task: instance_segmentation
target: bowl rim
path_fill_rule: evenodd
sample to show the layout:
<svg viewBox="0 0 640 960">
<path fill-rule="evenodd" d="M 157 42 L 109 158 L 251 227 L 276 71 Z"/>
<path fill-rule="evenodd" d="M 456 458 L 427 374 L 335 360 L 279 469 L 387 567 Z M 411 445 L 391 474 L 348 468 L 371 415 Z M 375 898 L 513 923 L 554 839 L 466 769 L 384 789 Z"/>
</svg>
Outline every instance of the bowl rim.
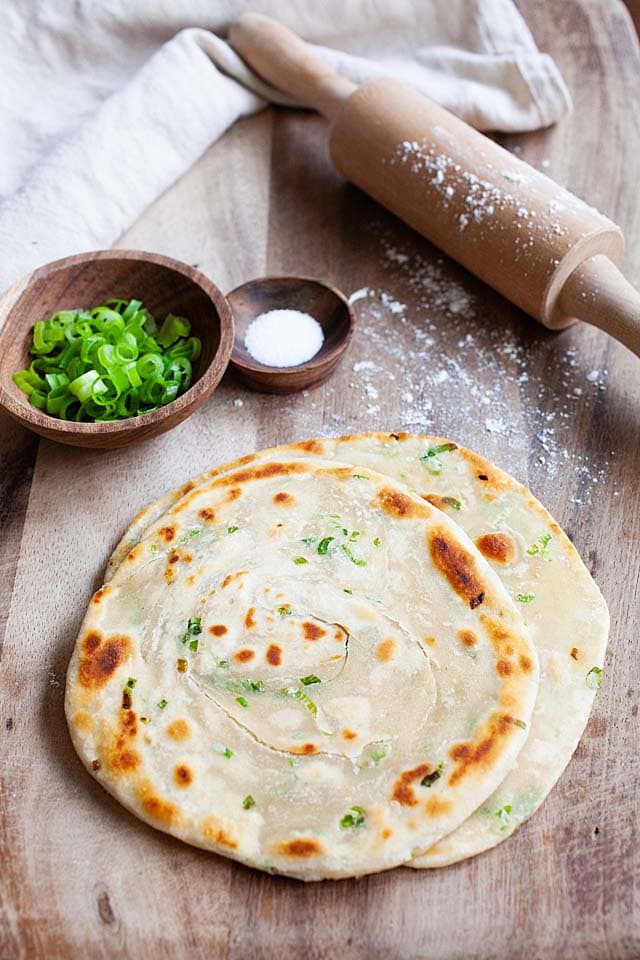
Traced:
<svg viewBox="0 0 640 960">
<path fill-rule="evenodd" d="M 241 289 L 270 281 L 293 280 L 308 283 L 313 283 L 328 290 L 340 300 L 346 309 L 348 324 L 345 334 L 334 346 L 323 353 L 323 347 L 309 360 L 297 365 L 284 367 L 276 367 L 261 363 L 253 359 L 247 360 L 237 357 L 236 344 L 238 333 L 234 327 L 234 336 L 233 347 L 230 359 L 230 366 L 258 374 L 268 374 L 272 376 L 287 375 L 304 371 L 312 372 L 323 367 L 346 350 L 355 332 L 355 313 L 345 294 L 337 288 L 315 277 L 294 275 L 281 275 L 265 275 L 251 279 L 235 287 L 226 294 L 232 313 L 231 298 Z"/>
<path fill-rule="evenodd" d="M 46 263 L 25 275 L 0 295 L 0 344 L 8 329 L 7 317 L 21 297 L 34 281 L 46 279 L 61 270 L 98 260 L 144 261 L 170 269 L 197 284 L 213 303 L 219 320 L 220 332 L 219 344 L 209 363 L 195 383 L 175 400 L 151 412 L 120 420 L 104 422 L 87 422 L 65 421 L 47 414 L 30 404 L 26 395 L 24 400 L 17 400 L 6 388 L 0 378 L 0 407 L 24 424 L 31 424 L 39 431 L 55 432 L 69 436 L 124 435 L 147 429 L 158 424 L 168 417 L 178 416 L 177 424 L 189 414 L 184 411 L 204 401 L 215 389 L 228 366 L 235 341 L 235 331 L 232 311 L 226 297 L 213 281 L 196 267 L 163 254 L 141 250 L 113 248 L 76 254 Z M 219 375 L 213 376 L 214 367 Z"/>
</svg>

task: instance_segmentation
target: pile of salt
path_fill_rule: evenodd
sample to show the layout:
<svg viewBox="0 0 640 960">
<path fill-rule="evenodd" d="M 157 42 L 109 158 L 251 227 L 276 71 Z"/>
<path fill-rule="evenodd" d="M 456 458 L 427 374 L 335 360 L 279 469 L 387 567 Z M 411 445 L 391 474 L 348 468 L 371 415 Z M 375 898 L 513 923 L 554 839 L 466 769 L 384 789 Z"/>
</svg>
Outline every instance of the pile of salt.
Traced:
<svg viewBox="0 0 640 960">
<path fill-rule="evenodd" d="M 309 314 L 292 309 L 276 309 L 261 314 L 252 321 L 245 334 L 245 346 L 250 355 L 258 362 L 270 366 L 279 368 L 296 366 L 313 358 L 319 352 L 324 340 L 324 335 L 320 324 Z"/>
</svg>

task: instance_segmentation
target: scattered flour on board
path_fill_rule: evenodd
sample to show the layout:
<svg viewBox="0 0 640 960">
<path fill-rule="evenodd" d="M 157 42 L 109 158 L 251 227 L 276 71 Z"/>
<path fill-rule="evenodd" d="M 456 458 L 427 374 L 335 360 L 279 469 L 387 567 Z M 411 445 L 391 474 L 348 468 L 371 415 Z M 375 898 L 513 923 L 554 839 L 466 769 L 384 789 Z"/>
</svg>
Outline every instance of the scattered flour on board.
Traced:
<svg viewBox="0 0 640 960">
<path fill-rule="evenodd" d="M 425 257 L 409 242 L 404 246 L 392 241 L 375 225 L 386 288 L 359 287 L 349 297 L 358 318 L 352 344 L 338 371 L 324 388 L 283 397 L 257 396 L 261 407 L 266 407 L 278 421 L 279 429 L 295 437 L 332 436 L 369 430 L 423 432 L 453 438 L 487 456 L 536 489 L 571 471 L 576 481 L 575 504 L 586 504 L 607 480 L 613 455 L 573 451 L 572 429 L 580 407 L 592 407 L 607 388 L 607 369 L 584 370 L 576 349 L 544 340 L 532 343 L 506 324 L 491 324 L 491 296 L 460 272 L 460 281 L 448 261 L 437 255 Z M 250 394 L 238 395 L 237 386 L 226 401 L 227 408 L 243 418 Z M 355 412 L 346 414 L 342 394 L 350 390 L 358 402 L 347 406 Z"/>
<path fill-rule="evenodd" d="M 522 480 L 557 476 L 559 471 L 574 470 L 580 492 L 571 502 L 588 503 L 594 490 L 607 479 L 609 460 L 597 463 L 595 455 L 572 453 L 571 428 L 579 404 L 593 404 L 606 387 L 607 370 L 584 372 L 574 347 L 556 349 L 543 359 L 507 325 L 485 326 L 480 343 L 473 324 L 491 321 L 480 293 L 474 294 L 451 275 L 451 266 L 441 258 L 427 259 L 408 246 L 406 250 L 381 238 L 382 259 L 389 272 L 389 289 L 363 288 L 357 292 L 358 322 L 352 354 L 368 358 L 352 360 L 349 384 L 359 397 L 368 416 L 382 410 L 383 422 L 371 424 L 371 429 L 393 428 L 384 414 L 386 407 L 401 411 L 396 425 L 407 430 L 454 437 L 494 458 Z M 550 378 L 546 375 L 551 363 L 560 371 Z"/>
</svg>

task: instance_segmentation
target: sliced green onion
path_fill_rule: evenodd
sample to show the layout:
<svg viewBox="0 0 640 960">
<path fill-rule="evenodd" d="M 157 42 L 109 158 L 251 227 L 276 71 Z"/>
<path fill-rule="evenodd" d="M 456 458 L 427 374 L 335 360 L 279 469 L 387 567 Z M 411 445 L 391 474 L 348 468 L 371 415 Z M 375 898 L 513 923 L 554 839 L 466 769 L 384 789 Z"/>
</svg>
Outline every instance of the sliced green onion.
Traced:
<svg viewBox="0 0 640 960">
<path fill-rule="evenodd" d="M 182 337 L 188 337 L 190 330 L 190 324 L 186 319 L 170 314 L 169 314 L 164 321 L 157 336 L 158 341 L 160 345 L 166 348 L 171 346 Z"/>
<path fill-rule="evenodd" d="M 184 318 L 169 313 L 159 330 L 155 319 L 142 305 L 142 301 L 113 298 L 89 310 L 64 310 L 34 324 L 30 351 L 34 358 L 28 369 L 15 372 L 13 380 L 34 406 L 62 419 L 102 421 L 122 419 L 144 414 L 170 402 L 190 387 L 194 376 L 193 363 L 201 356 L 201 341 L 190 335 L 190 322 Z"/>
<path fill-rule="evenodd" d="M 361 826 L 365 823 L 366 817 L 365 811 L 361 806 L 353 805 L 340 821 L 340 826 L 342 829 L 357 828 Z"/>
</svg>

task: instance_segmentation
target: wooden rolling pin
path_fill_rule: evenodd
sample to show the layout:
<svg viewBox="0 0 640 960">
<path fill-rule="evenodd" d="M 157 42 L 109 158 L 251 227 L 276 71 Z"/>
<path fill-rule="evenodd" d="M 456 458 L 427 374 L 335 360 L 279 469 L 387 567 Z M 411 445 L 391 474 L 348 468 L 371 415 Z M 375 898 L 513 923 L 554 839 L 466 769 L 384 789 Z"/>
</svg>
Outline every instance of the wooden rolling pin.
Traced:
<svg viewBox="0 0 640 960">
<path fill-rule="evenodd" d="M 617 269 L 623 258 L 624 239 L 620 228 L 593 208 L 438 105 L 392 79 L 375 79 L 358 87 L 323 64 L 304 41 L 278 22 L 257 14 L 246 14 L 231 27 L 230 42 L 261 78 L 322 113 L 330 122 L 330 149 L 332 161 L 338 171 L 514 303 L 551 329 L 561 329 L 580 319 L 599 327 L 640 355 L 640 295 Z"/>
</svg>

